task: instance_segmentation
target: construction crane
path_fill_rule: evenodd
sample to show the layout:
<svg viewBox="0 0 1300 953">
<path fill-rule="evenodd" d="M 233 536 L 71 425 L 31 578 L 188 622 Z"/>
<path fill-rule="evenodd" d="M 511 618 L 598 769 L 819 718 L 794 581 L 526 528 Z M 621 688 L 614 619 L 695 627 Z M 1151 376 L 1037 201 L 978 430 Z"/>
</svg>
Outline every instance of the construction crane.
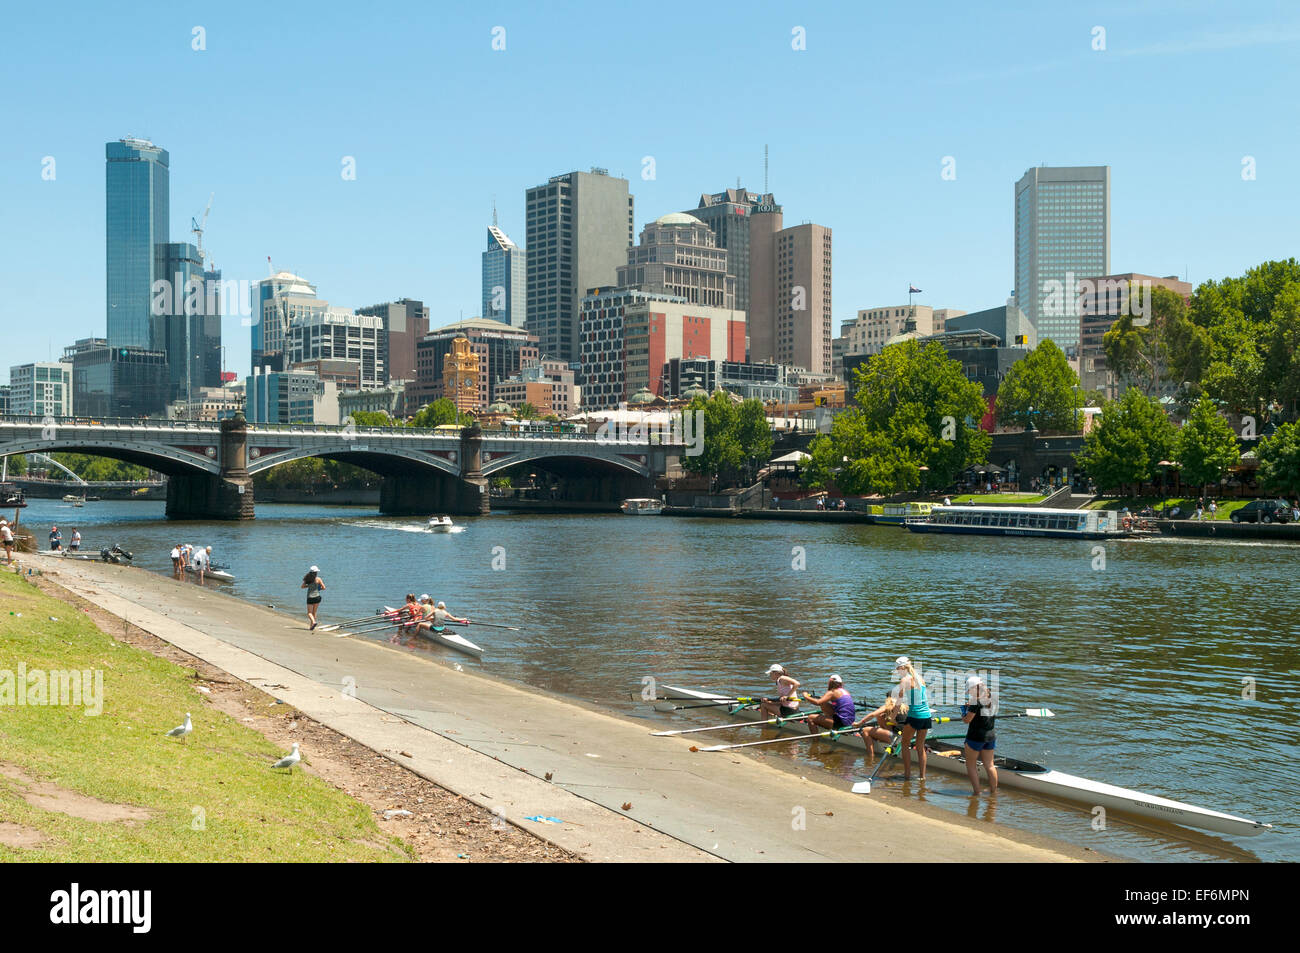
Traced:
<svg viewBox="0 0 1300 953">
<path fill-rule="evenodd" d="M 210 197 L 201 219 L 191 219 L 192 225 L 192 233 L 196 235 L 196 243 L 201 265 L 205 271 L 209 270 L 208 264 L 209 254 L 204 250 L 202 240 L 206 222 L 210 212 L 215 193 L 211 193 Z"/>
</svg>

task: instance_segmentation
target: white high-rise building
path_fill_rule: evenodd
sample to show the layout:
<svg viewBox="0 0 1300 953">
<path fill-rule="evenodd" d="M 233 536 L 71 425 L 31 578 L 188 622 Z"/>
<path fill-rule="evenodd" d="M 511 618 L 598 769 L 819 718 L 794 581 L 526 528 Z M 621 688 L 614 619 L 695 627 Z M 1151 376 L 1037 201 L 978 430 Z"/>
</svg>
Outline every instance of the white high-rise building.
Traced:
<svg viewBox="0 0 1300 953">
<path fill-rule="evenodd" d="M 72 416 L 73 409 L 72 364 L 63 362 L 37 362 L 10 367 L 9 413 L 16 415 L 45 416 Z"/>
</svg>

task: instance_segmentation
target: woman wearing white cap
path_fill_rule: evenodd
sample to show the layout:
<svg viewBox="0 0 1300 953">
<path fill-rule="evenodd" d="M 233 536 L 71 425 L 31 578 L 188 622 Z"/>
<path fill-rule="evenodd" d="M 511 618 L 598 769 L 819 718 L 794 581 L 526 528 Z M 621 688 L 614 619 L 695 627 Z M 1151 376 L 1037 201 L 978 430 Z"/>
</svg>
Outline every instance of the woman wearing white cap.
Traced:
<svg viewBox="0 0 1300 953">
<path fill-rule="evenodd" d="M 990 791 L 996 792 L 998 785 L 998 774 L 994 763 L 995 735 L 995 716 L 989 713 L 993 708 L 989 691 L 983 679 L 972 674 L 966 681 L 968 703 L 961 705 L 962 721 L 969 726 L 964 744 L 964 755 L 968 776 L 975 795 L 981 792 L 978 765 L 983 762 L 988 776 Z"/>
<path fill-rule="evenodd" d="M 326 588 L 317 566 L 313 565 L 303 579 L 301 587 L 307 590 L 307 614 L 311 631 L 318 625 L 316 615 L 321 599 L 321 594 Z"/>
<path fill-rule="evenodd" d="M 0 541 L 3 545 L 6 563 L 12 563 L 12 556 L 15 539 L 12 531 L 5 519 L 0 518 Z"/>
<path fill-rule="evenodd" d="M 928 690 L 924 680 L 907 656 L 901 656 L 896 659 L 894 674 L 899 683 L 899 701 L 906 706 L 907 716 L 901 727 L 901 754 L 903 765 L 903 781 L 911 780 L 911 747 L 915 738 L 920 780 L 925 780 L 927 763 L 927 752 L 925 746 L 926 735 L 932 726 L 932 713 L 928 704 Z"/>
<path fill-rule="evenodd" d="M 827 692 L 819 698 L 815 698 L 809 693 L 804 693 L 805 699 L 821 708 L 822 714 L 810 716 L 808 720 L 809 732 L 813 733 L 820 730 L 849 728 L 853 723 L 856 716 L 855 704 L 850 694 L 844 689 L 841 677 L 836 674 L 829 676 Z"/>
<path fill-rule="evenodd" d="M 798 690 L 801 683 L 789 675 L 781 664 L 772 664 L 766 674 L 774 681 L 779 692 L 776 699 L 764 698 L 760 700 L 760 708 L 768 717 L 788 717 L 798 714 L 799 703 Z"/>
</svg>

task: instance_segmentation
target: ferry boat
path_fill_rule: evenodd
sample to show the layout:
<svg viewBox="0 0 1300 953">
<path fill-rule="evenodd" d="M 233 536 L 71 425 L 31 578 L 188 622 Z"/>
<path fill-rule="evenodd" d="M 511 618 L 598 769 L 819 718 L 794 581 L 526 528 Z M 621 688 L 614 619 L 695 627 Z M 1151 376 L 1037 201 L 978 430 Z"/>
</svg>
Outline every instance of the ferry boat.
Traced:
<svg viewBox="0 0 1300 953">
<path fill-rule="evenodd" d="M 1125 520 L 1116 511 L 1100 510 L 1066 510 L 1036 507 L 992 506 L 935 506 L 926 519 L 909 520 L 905 525 L 913 532 L 1014 536 L 1032 536 L 1093 539 L 1140 535 L 1136 521 Z"/>
<path fill-rule="evenodd" d="M 625 515 L 658 515 L 662 513 L 665 505 L 662 500 L 645 498 L 632 498 L 623 500 L 620 508 Z"/>
<path fill-rule="evenodd" d="M 17 509 L 26 507 L 28 505 L 25 499 L 24 491 L 13 483 L 0 483 L 0 507 Z"/>
<path fill-rule="evenodd" d="M 880 513 L 872 512 L 872 521 L 879 524 L 904 525 L 910 521 L 927 518 L 938 505 L 930 502 L 908 502 L 904 503 L 885 503 L 880 508 Z"/>
</svg>

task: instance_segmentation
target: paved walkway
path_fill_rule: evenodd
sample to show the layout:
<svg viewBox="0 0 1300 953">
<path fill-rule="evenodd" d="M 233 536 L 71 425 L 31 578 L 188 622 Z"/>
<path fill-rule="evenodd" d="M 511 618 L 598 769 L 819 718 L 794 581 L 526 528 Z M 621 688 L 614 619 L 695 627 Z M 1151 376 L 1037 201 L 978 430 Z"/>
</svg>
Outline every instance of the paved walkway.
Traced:
<svg viewBox="0 0 1300 953">
<path fill-rule="evenodd" d="M 302 620 L 246 603 L 214 590 L 129 568 L 43 556 L 31 561 L 58 583 L 108 611 L 292 705 L 310 717 L 550 841 L 593 861 L 936 861 L 1055 861 L 1096 859 L 1079 847 L 947 815 L 940 817 L 899 809 L 740 755 L 692 753 L 687 739 L 651 737 L 650 725 L 497 679 L 451 664 L 423 658 L 366 640 L 308 631 Z M 562 819 L 559 825 L 525 820 L 538 815 Z"/>
</svg>

